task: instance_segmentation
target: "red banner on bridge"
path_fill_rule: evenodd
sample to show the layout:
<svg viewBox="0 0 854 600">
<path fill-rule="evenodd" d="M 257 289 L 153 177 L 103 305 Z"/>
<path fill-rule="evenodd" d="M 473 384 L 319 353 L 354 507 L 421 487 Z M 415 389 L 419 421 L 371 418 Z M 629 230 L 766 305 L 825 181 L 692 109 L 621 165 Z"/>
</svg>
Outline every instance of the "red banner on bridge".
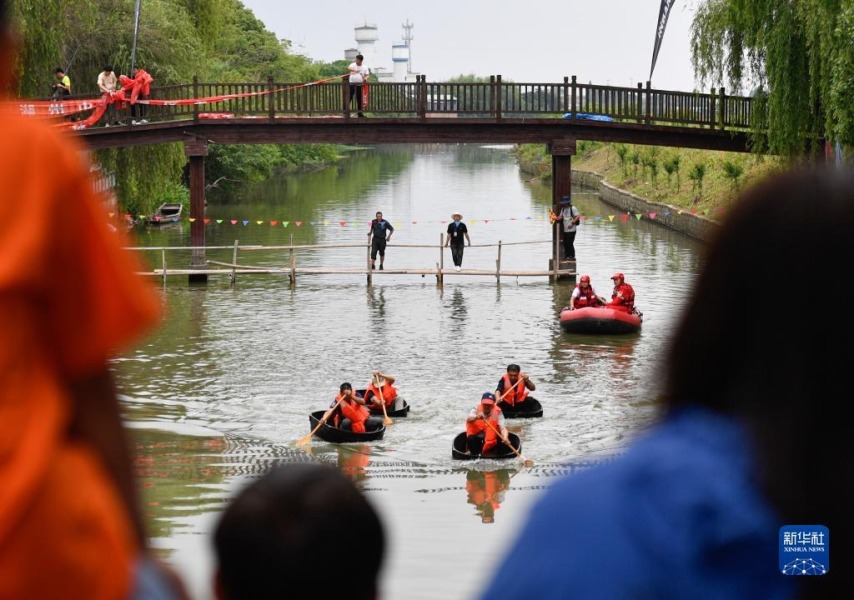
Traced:
<svg viewBox="0 0 854 600">
<path fill-rule="evenodd" d="M 121 74 L 119 78 L 121 86 L 114 94 L 103 94 L 101 98 L 77 100 L 21 100 L 0 102 L 0 111 L 18 113 L 26 116 L 54 118 L 65 118 L 91 110 L 93 111 L 87 118 L 76 121 L 63 120 L 57 123 L 58 126 L 77 130 L 91 127 L 100 120 L 109 104 L 115 104 L 122 109 L 128 104 L 146 104 L 156 106 L 180 106 L 213 104 L 233 99 L 273 94 L 292 89 L 314 85 L 341 78 L 341 75 L 317 81 L 284 88 L 268 89 L 262 91 L 227 94 L 204 97 L 161 100 L 155 99 L 137 99 L 141 83 Z M 367 95 L 367 84 L 365 87 L 365 95 Z"/>
</svg>

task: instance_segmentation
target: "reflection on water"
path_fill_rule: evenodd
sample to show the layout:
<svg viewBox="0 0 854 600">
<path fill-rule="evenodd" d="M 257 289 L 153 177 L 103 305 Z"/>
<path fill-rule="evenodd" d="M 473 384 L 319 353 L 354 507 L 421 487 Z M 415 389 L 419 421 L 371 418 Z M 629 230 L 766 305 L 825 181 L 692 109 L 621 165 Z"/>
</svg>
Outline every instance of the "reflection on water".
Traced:
<svg viewBox="0 0 854 600">
<path fill-rule="evenodd" d="M 476 512 L 480 517 L 482 523 L 490 524 L 495 522 L 495 513 L 500 507 L 504 499 L 506 490 L 510 487 L 510 482 L 512 477 L 510 469 L 500 469 L 493 471 L 472 470 L 466 471 L 466 484 L 467 502 L 474 506 Z"/>
<path fill-rule="evenodd" d="M 362 481 L 368 477 L 367 468 L 369 466 L 371 457 L 370 452 L 370 446 L 366 444 L 354 445 L 340 446 L 336 448 L 338 456 L 337 465 L 342 472 L 355 482 Z"/>
<path fill-rule="evenodd" d="M 383 322 L 385 315 L 385 288 L 380 288 L 378 289 L 374 286 L 366 286 L 366 291 L 368 299 L 368 306 L 371 316 L 372 323 L 376 324 L 380 324 Z"/>
<path fill-rule="evenodd" d="M 452 292 L 450 303 L 450 318 L 461 326 L 464 326 L 467 320 L 467 309 L 464 294 L 461 288 L 457 287 Z"/>
<path fill-rule="evenodd" d="M 584 224 L 576 240 L 580 272 L 590 274 L 599 294 L 610 295 L 610 275 L 618 269 L 634 287 L 645 318 L 641 332 L 630 336 L 578 336 L 562 332 L 557 318 L 572 290 L 572 282 L 533 278 L 453 277 L 440 288 L 432 278 L 384 274 L 368 286 L 363 276 L 321 275 L 302 277 L 295 287 L 279 276 L 242 276 L 232 286 L 225 276 L 196 287 L 173 277 L 160 289 L 167 315 L 163 325 L 115 365 L 139 452 L 147 515 L 156 544 L 189 580 L 195 598 L 209 600 L 209 531 L 223 503 L 241 485 L 276 462 L 314 460 L 336 465 L 360 484 L 387 522 L 392 550 L 383 573 L 383 597 L 471 599 L 541 491 L 581 461 L 613 455 L 654 416 L 655 368 L 699 266 L 699 244 L 643 220 L 602 219 Z M 453 210 L 463 210 L 475 243 L 549 240 L 551 232 L 545 215 L 551 202 L 547 189 L 524 182 L 508 149 L 431 145 L 362 152 L 335 169 L 280 177 L 225 205 L 208 207 L 209 217 L 224 221 L 205 230 L 208 245 L 258 244 L 263 245 L 365 243 L 368 222 L 379 209 L 394 223 L 399 243 L 436 244 Z M 483 392 L 492 389 L 509 362 L 519 363 L 535 382 L 545 416 L 511 423 L 534 466 L 525 470 L 520 460 L 462 468 L 451 457 L 452 439 Z M 308 413 L 327 407 L 343 381 L 366 382 L 377 367 L 396 375 L 396 386 L 412 407 L 408 417 L 395 419 L 378 443 L 335 446 L 315 439 L 302 449 L 295 443 L 310 431 Z M 547 268 L 550 245 L 510 245 L 502 258 L 528 270 Z M 189 245 L 189 227 L 139 233 L 141 246 Z M 576 190 L 573 197 L 584 215 L 614 213 L 594 195 Z M 494 267 L 495 248 L 481 254 L 473 246 L 465 261 Z M 311 259 L 329 265 L 350 257 L 329 251 Z M 288 228 L 255 225 L 256 217 L 290 222 Z M 437 261 L 434 247 L 417 257 L 422 266 Z M 396 264 L 407 259 L 392 245 L 386 259 Z M 262 260 L 281 265 L 288 257 L 270 251 Z M 468 503 L 469 489 L 491 501 Z M 484 528 L 481 519 L 491 511 L 495 522 Z M 458 548 L 469 548 L 465 562 L 457 559 Z M 357 227 L 324 226 L 341 222 L 365 224 Z M 500 487 L 512 476 L 512 493 Z"/>
</svg>

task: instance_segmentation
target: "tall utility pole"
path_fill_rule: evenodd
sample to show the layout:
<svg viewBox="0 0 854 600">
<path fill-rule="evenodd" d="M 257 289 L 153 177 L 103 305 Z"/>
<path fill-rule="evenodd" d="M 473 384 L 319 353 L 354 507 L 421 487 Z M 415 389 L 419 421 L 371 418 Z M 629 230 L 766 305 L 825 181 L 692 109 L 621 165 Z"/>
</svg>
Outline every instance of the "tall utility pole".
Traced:
<svg viewBox="0 0 854 600">
<path fill-rule="evenodd" d="M 408 48 L 409 60 L 407 63 L 407 72 L 412 74 L 411 62 L 412 64 L 411 51 L 411 41 L 414 39 L 411 31 L 414 26 L 407 17 L 406 22 L 402 26 L 404 31 L 403 40 L 407 48 Z"/>
<path fill-rule="evenodd" d="M 131 59 L 131 63 L 130 76 L 133 76 L 133 73 L 135 65 L 135 59 L 139 29 L 140 11 L 141 0 L 136 0 L 135 8 L 134 31 L 132 50 Z"/>
</svg>

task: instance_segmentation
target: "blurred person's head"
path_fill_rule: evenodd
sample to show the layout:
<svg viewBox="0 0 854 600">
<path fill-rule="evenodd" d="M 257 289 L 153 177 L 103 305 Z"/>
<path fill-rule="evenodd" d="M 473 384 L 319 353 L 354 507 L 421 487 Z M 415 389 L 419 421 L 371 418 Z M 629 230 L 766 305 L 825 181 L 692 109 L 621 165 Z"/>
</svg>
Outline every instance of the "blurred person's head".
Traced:
<svg viewBox="0 0 854 600">
<path fill-rule="evenodd" d="M 781 524 L 825 524 L 839 541 L 852 539 L 847 499 L 854 480 L 854 467 L 842 436 L 834 432 L 834 423 L 847 422 L 841 411 L 848 409 L 843 377 L 851 369 L 850 346 L 854 340 L 854 324 L 841 279 L 854 262 L 854 170 L 811 166 L 769 176 L 743 193 L 734 203 L 707 249 L 703 266 L 662 365 L 665 409 L 672 411 L 687 405 L 700 405 L 731 416 L 745 425 L 754 442 L 761 487 L 780 514 Z M 848 564 L 851 552 L 849 543 L 834 545 L 834 564 Z"/>
<path fill-rule="evenodd" d="M 385 550 L 385 532 L 378 514 L 357 486 L 336 468 L 320 463 L 302 463 L 285 463 L 275 467 L 243 489 L 225 509 L 214 532 L 214 545 L 217 562 L 215 586 L 218 600 L 260 600 L 293 597 L 296 582 L 315 587 L 320 596 L 372 600 L 378 596 L 378 580 Z M 344 557 L 354 567 L 343 572 L 333 567 Z"/>
</svg>

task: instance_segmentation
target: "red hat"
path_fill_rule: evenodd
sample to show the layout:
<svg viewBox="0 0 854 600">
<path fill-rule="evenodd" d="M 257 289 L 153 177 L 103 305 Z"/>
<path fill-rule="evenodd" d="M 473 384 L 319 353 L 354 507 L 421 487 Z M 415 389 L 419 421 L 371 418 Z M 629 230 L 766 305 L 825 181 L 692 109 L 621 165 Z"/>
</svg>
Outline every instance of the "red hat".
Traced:
<svg viewBox="0 0 854 600">
<path fill-rule="evenodd" d="M 494 394 L 487 392 L 482 395 L 481 403 L 484 404 L 495 404 L 495 398 Z"/>
<path fill-rule="evenodd" d="M 624 277 L 623 273 L 619 272 L 615 272 L 611 277 L 612 280 L 616 279 L 620 279 L 622 280 L 625 278 Z"/>
<path fill-rule="evenodd" d="M 588 275 L 582 275 L 580 279 L 580 282 L 590 282 L 590 276 Z"/>
</svg>

